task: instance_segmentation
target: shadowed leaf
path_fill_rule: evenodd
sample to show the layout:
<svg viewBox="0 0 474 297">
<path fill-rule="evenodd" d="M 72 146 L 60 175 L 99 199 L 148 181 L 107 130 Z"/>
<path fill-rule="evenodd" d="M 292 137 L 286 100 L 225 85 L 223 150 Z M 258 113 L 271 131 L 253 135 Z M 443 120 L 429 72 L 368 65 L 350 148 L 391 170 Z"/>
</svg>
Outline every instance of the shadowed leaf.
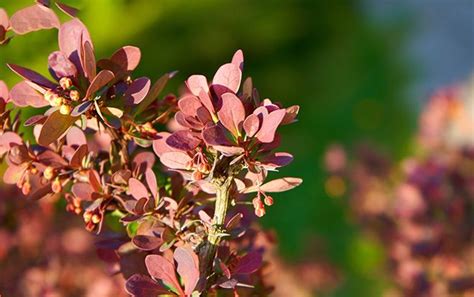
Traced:
<svg viewBox="0 0 474 297">
<path fill-rule="evenodd" d="M 38 143 L 43 146 L 47 146 L 55 141 L 59 140 L 62 135 L 70 128 L 76 119 L 76 118 L 69 115 L 63 115 L 58 111 L 54 111 L 48 118 L 44 124 L 42 128 L 38 139 Z"/>
<path fill-rule="evenodd" d="M 88 111 L 92 106 L 93 105 L 93 101 L 91 100 L 87 101 L 86 101 L 80 104 L 75 107 L 74 108 L 71 113 L 71 116 L 77 117 Z"/>
<path fill-rule="evenodd" d="M 63 12 L 71 17 L 76 17 L 79 11 L 79 10 L 75 8 L 70 6 L 63 3 L 57 2 L 56 0 L 56 6 Z"/>
<path fill-rule="evenodd" d="M 13 64 L 7 64 L 8 67 L 14 72 L 18 75 L 25 79 L 34 83 L 42 87 L 44 87 L 49 89 L 53 89 L 57 86 L 55 84 L 40 74 L 32 70 Z"/>
<path fill-rule="evenodd" d="M 123 96 L 128 104 L 138 104 L 144 100 L 144 99 L 148 93 L 149 92 L 151 83 L 149 79 L 145 77 L 141 77 L 134 80 L 130 85 Z"/>
<path fill-rule="evenodd" d="M 102 70 L 95 76 L 87 90 L 85 98 L 92 99 L 91 96 L 114 79 L 114 73 L 108 70 Z"/>
<path fill-rule="evenodd" d="M 149 251 L 159 248 L 163 241 L 160 237 L 144 235 L 137 235 L 133 237 L 132 242 L 136 247 L 142 250 Z"/>
<path fill-rule="evenodd" d="M 132 46 L 124 46 L 116 51 L 112 56 L 110 60 L 119 66 L 125 71 L 133 71 L 138 65 L 140 61 L 141 57 L 141 52 L 139 48 Z"/>
<path fill-rule="evenodd" d="M 175 132 L 170 136 L 167 138 L 166 143 L 171 147 L 184 151 L 189 151 L 195 149 L 201 142 L 201 140 L 193 135 L 193 133 L 188 130 L 181 130 Z"/>
<path fill-rule="evenodd" d="M 134 112 L 135 116 L 139 114 L 145 110 L 158 96 L 162 91 L 171 77 L 173 76 L 173 73 L 168 73 L 170 74 L 165 74 L 158 79 L 153 85 L 150 89 L 148 93 L 145 97 L 137 106 Z"/>
</svg>

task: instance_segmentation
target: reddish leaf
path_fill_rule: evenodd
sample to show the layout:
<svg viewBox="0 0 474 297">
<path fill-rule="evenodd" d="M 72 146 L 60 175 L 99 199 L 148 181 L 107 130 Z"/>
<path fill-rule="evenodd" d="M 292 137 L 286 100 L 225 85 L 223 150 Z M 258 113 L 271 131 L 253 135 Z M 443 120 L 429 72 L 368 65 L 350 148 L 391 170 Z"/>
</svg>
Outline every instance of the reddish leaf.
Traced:
<svg viewBox="0 0 474 297">
<path fill-rule="evenodd" d="M 192 159 L 189 155 L 183 152 L 166 152 L 162 154 L 161 153 L 160 159 L 161 163 L 170 168 L 175 169 L 188 169 L 189 164 Z"/>
<path fill-rule="evenodd" d="M 157 179 L 155 174 L 152 169 L 151 170 L 150 168 L 145 171 L 145 176 L 146 182 L 151 193 L 154 198 L 156 198 L 158 195 L 158 188 Z"/>
<path fill-rule="evenodd" d="M 243 105 L 240 99 L 235 95 L 231 93 L 226 93 L 222 95 L 222 106 L 218 113 L 219 119 L 223 125 L 228 130 L 236 137 L 240 136 L 240 127 L 245 118 L 245 110 Z"/>
<path fill-rule="evenodd" d="M 22 163 L 21 165 L 17 166 L 12 164 L 7 167 L 4 173 L 3 178 L 3 182 L 6 184 L 16 184 L 21 178 L 23 176 L 29 165 L 26 163 Z"/>
<path fill-rule="evenodd" d="M 264 115 L 262 125 L 258 133 L 254 136 L 263 143 L 272 143 L 275 137 L 276 130 L 280 124 L 284 117 L 286 113 L 286 111 L 282 109 L 276 110 L 265 116 Z"/>
<path fill-rule="evenodd" d="M 201 140 L 193 135 L 193 133 L 188 130 L 182 130 L 174 132 L 171 136 L 167 137 L 166 143 L 171 147 L 179 150 L 186 151 L 190 151 L 195 149 L 201 142 Z"/>
<path fill-rule="evenodd" d="M 0 100 L 4 100 L 2 101 L 7 102 L 9 101 L 9 93 L 7 85 L 2 81 L 0 79 Z"/>
<path fill-rule="evenodd" d="M 212 84 L 219 86 L 223 86 L 235 93 L 238 91 L 240 85 L 242 73 L 237 65 L 232 63 L 228 63 L 221 66 L 217 71 L 213 79 Z"/>
<path fill-rule="evenodd" d="M 151 169 L 155 163 L 155 157 L 153 153 L 151 152 L 140 152 L 133 158 L 132 165 L 133 170 L 137 170 L 141 173 L 145 172 L 146 169 Z"/>
<path fill-rule="evenodd" d="M 40 115 L 36 115 L 31 117 L 24 122 L 24 126 L 30 126 L 38 124 L 42 124 L 46 121 L 47 117 L 48 116 Z"/>
<path fill-rule="evenodd" d="M 134 274 L 127 280 L 125 285 L 126 291 L 130 294 L 135 297 L 155 297 L 161 295 L 174 295 L 164 287 L 151 279 L 147 276 L 140 275 L 138 274 Z"/>
<path fill-rule="evenodd" d="M 59 28 L 60 24 L 59 20 L 55 13 L 51 9 L 46 7 L 42 5 L 36 5 L 27 7 L 18 11 L 11 17 L 10 22 L 12 28 L 15 33 L 22 35 L 27 33 L 44 29 Z"/>
<path fill-rule="evenodd" d="M 298 186 L 302 183 L 302 179 L 298 178 L 290 177 L 286 177 L 284 178 L 277 179 L 266 183 L 260 186 L 260 190 L 264 192 L 282 192 L 290 190 Z"/>
<path fill-rule="evenodd" d="M 208 93 L 203 90 L 202 89 L 199 95 L 199 99 L 200 99 L 202 103 L 211 114 L 215 114 L 215 110 L 214 105 L 211 98 Z"/>
<path fill-rule="evenodd" d="M 244 61 L 243 51 L 239 49 L 239 50 L 236 51 L 233 56 L 232 61 L 231 63 L 237 66 L 242 71 L 243 71 Z"/>
<path fill-rule="evenodd" d="M 69 129 L 76 119 L 76 118 L 69 115 L 63 115 L 58 111 L 54 111 L 48 118 L 44 124 L 41 130 L 40 134 L 38 138 L 38 143 L 43 146 L 47 146 L 55 141 L 59 140 L 62 135 Z"/>
<path fill-rule="evenodd" d="M 202 93 L 200 92 L 203 91 L 206 93 L 210 92 L 209 91 L 208 83 L 206 77 L 202 75 L 191 75 L 186 82 L 186 84 L 189 90 L 193 95 L 198 96 Z"/>
<path fill-rule="evenodd" d="M 116 51 L 112 56 L 110 60 L 119 66 L 125 71 L 133 71 L 138 65 L 140 61 L 141 57 L 141 52 L 139 48 L 132 46 L 124 46 Z"/>
<path fill-rule="evenodd" d="M 91 81 L 95 78 L 96 74 L 96 62 L 94 53 L 93 48 L 90 42 L 90 41 L 85 40 L 83 43 L 80 57 L 82 68 L 87 79 L 88 77 L 89 81 Z"/>
<path fill-rule="evenodd" d="M 160 77 L 153 85 L 146 96 L 140 103 L 136 108 L 134 114 L 137 115 L 139 114 L 147 108 L 158 96 L 162 91 L 166 85 L 170 78 L 174 77 L 174 73 L 167 73 Z"/>
<path fill-rule="evenodd" d="M 273 167 L 271 168 L 276 168 L 285 166 L 289 164 L 293 161 L 293 157 L 291 154 L 283 152 L 278 152 L 264 158 L 261 162 L 266 166 Z"/>
<path fill-rule="evenodd" d="M 86 183 L 74 183 L 71 189 L 71 191 L 74 195 L 77 198 L 84 201 L 91 201 L 92 199 L 92 195 L 94 192 L 94 190 L 90 184 Z"/>
<path fill-rule="evenodd" d="M 187 116 L 197 116 L 197 111 L 199 108 L 203 106 L 198 98 L 192 95 L 189 95 L 182 98 L 178 101 L 178 106 L 181 112 L 182 112 Z"/>
<path fill-rule="evenodd" d="M 52 89 L 56 88 L 56 85 L 52 82 L 40 74 L 32 70 L 13 64 L 7 64 L 8 67 L 14 72 L 25 79 L 45 88 Z"/>
<path fill-rule="evenodd" d="M 177 263 L 177 271 L 181 277 L 184 283 L 185 291 L 186 296 L 190 296 L 194 290 L 199 280 L 199 261 L 198 257 L 194 252 L 192 248 L 188 246 L 177 247 L 174 253 L 174 258 Z"/>
<path fill-rule="evenodd" d="M 145 235 L 137 235 L 133 237 L 132 242 L 136 247 L 142 250 L 149 251 L 159 248 L 163 242 L 163 241 L 160 237 Z"/>
<path fill-rule="evenodd" d="M 175 274 L 175 267 L 172 263 L 162 256 L 158 255 L 148 255 L 145 259 L 145 263 L 148 271 L 151 276 L 162 281 L 171 286 L 181 295 L 185 295 Z"/>
<path fill-rule="evenodd" d="M 250 114 L 245 120 L 243 124 L 243 127 L 246 133 L 246 136 L 249 137 L 253 137 L 258 131 L 260 127 L 260 119 L 254 114 Z"/>
<path fill-rule="evenodd" d="M 43 95 L 39 94 L 35 89 L 33 89 L 27 82 L 23 81 L 13 87 L 10 92 L 10 97 L 13 102 L 16 106 L 21 107 L 31 106 L 37 108 L 47 106 L 50 104 L 44 99 Z"/>
<path fill-rule="evenodd" d="M 202 136 L 207 145 L 215 146 L 218 145 L 230 146 L 232 144 L 227 137 L 224 128 L 218 125 L 214 125 L 206 128 L 202 131 Z"/>
<path fill-rule="evenodd" d="M 13 145 L 21 145 L 23 142 L 20 136 L 17 134 L 13 132 L 4 132 L 4 133 L 0 135 L 0 156 L 8 152 Z"/>
<path fill-rule="evenodd" d="M 148 195 L 148 191 L 144 184 L 138 180 L 134 178 L 130 178 L 128 182 L 129 182 L 128 187 L 128 192 L 137 200 L 141 199 L 142 198 L 146 198 L 150 195 Z"/>
<path fill-rule="evenodd" d="M 297 105 L 295 105 L 288 108 L 286 108 L 286 113 L 284 119 L 282 120 L 282 124 L 284 125 L 289 124 L 295 121 L 297 114 L 298 116 L 299 110 L 299 106 Z"/>
<path fill-rule="evenodd" d="M 84 133 L 79 127 L 73 126 L 68 132 L 66 136 L 66 141 L 69 146 L 76 146 L 78 147 L 83 145 L 87 145 L 87 141 L 86 137 Z"/>
<path fill-rule="evenodd" d="M 171 134 L 167 132 L 161 132 L 157 134 L 158 138 L 157 139 L 153 141 L 153 149 L 156 155 L 160 157 L 163 153 L 176 151 L 172 148 L 166 143 L 167 138 L 171 135 Z"/>
<path fill-rule="evenodd" d="M 63 52 L 59 51 L 55 51 L 49 55 L 48 59 L 48 63 L 51 71 L 54 75 L 57 80 L 63 77 L 75 77 L 77 74 L 77 69 L 76 67 Z"/>
<path fill-rule="evenodd" d="M 88 177 L 90 185 L 92 186 L 95 192 L 101 192 L 102 190 L 102 186 L 100 182 L 100 177 L 97 171 L 96 171 L 92 169 L 88 171 Z"/>
<path fill-rule="evenodd" d="M 50 150 L 47 150 L 38 155 L 38 161 L 47 166 L 51 166 L 55 168 L 60 168 L 68 165 L 68 163 L 59 155 L 55 152 Z"/>
<path fill-rule="evenodd" d="M 141 77 L 134 80 L 130 85 L 126 91 L 124 95 L 124 97 L 127 103 L 132 104 L 139 104 L 146 96 L 150 89 L 151 83 L 149 79 L 145 77 Z"/>
<path fill-rule="evenodd" d="M 75 8 L 70 6 L 63 3 L 57 2 L 56 0 L 56 6 L 63 12 L 71 17 L 76 17 L 79 11 L 79 10 Z"/>
<path fill-rule="evenodd" d="M 249 252 L 248 254 L 241 258 L 238 264 L 232 272 L 232 274 L 249 274 L 253 273 L 259 269 L 261 267 L 263 259 L 261 253 L 256 251 L 252 251 L 254 252 Z"/>
<path fill-rule="evenodd" d="M 87 144 L 85 144 L 78 147 L 78 148 L 74 153 L 70 161 L 70 165 L 71 167 L 80 168 L 82 164 L 82 160 L 85 158 L 88 153 L 88 149 Z"/>
<path fill-rule="evenodd" d="M 2 8 L 0 8 L 0 27 L 3 27 L 5 30 L 9 28 L 10 27 L 10 23 L 8 15 L 6 11 Z"/>
<path fill-rule="evenodd" d="M 83 72 L 80 60 L 80 53 L 82 49 L 82 45 L 87 41 L 92 45 L 92 43 L 89 32 L 83 23 L 79 19 L 75 18 L 73 20 L 63 23 L 59 29 L 58 37 L 60 50 L 66 54 L 69 58 L 76 66 L 79 69 Z"/>
<path fill-rule="evenodd" d="M 92 81 L 88 89 L 87 90 L 85 98 L 92 99 L 91 96 L 92 95 L 98 91 L 103 87 L 105 86 L 114 79 L 114 73 L 108 70 L 101 70 L 95 77 Z"/>
</svg>

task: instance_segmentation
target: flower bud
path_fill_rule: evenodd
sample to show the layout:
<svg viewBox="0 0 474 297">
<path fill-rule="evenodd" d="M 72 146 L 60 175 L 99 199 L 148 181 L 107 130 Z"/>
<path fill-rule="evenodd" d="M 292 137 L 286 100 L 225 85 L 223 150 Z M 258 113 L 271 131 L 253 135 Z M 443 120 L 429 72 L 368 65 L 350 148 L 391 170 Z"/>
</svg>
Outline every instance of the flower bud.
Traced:
<svg viewBox="0 0 474 297">
<path fill-rule="evenodd" d="M 80 99 L 80 95 L 79 91 L 75 90 L 71 90 L 69 94 L 70 99 L 73 101 L 78 101 Z"/>
<path fill-rule="evenodd" d="M 22 191 L 23 195 L 28 195 L 31 191 L 31 183 L 30 185 L 29 181 L 27 181 L 23 183 L 22 187 Z"/>
<path fill-rule="evenodd" d="M 89 223 L 91 221 L 92 217 L 92 212 L 90 211 L 86 211 L 85 213 L 84 211 L 83 218 L 85 223 Z"/>
<path fill-rule="evenodd" d="M 56 94 L 53 94 L 48 102 L 49 102 L 52 107 L 57 107 L 61 105 L 64 99 L 64 98 L 61 97 Z"/>
<path fill-rule="evenodd" d="M 54 177 L 55 171 L 55 169 L 53 167 L 49 166 L 44 170 L 43 175 L 45 179 L 50 180 Z"/>
<path fill-rule="evenodd" d="M 264 199 L 264 201 L 265 205 L 269 206 L 273 205 L 274 202 L 272 197 L 270 196 L 266 196 Z"/>
<path fill-rule="evenodd" d="M 61 105 L 59 110 L 61 114 L 65 115 L 69 115 L 71 113 L 72 109 L 70 105 L 64 104 L 62 105 Z"/>
<path fill-rule="evenodd" d="M 38 173 L 38 169 L 35 167 L 31 167 L 29 170 L 29 172 L 33 175 L 37 174 Z"/>
<path fill-rule="evenodd" d="M 54 93 L 55 92 L 51 90 L 47 90 L 44 94 L 44 99 L 49 102 L 55 97 L 56 97 L 58 96 Z"/>
<path fill-rule="evenodd" d="M 196 172 L 195 170 L 192 174 L 192 178 L 195 182 L 196 181 L 202 180 L 203 177 L 201 172 L 196 170 Z"/>
<path fill-rule="evenodd" d="M 91 219 L 92 223 L 97 224 L 101 221 L 101 216 L 98 214 L 93 214 Z"/>
<path fill-rule="evenodd" d="M 66 90 L 72 87 L 72 80 L 70 78 L 66 77 L 62 77 L 59 82 L 60 86 L 65 90 Z"/>
<path fill-rule="evenodd" d="M 255 208 L 259 208 L 259 207 L 261 203 L 261 201 L 259 197 L 255 197 L 254 199 L 253 197 L 252 203 L 254 207 Z"/>
<path fill-rule="evenodd" d="M 51 188 L 52 186 L 52 191 L 55 193 L 60 193 L 62 190 L 62 185 L 59 179 L 57 177 L 52 183 Z"/>
<path fill-rule="evenodd" d="M 259 208 L 255 209 L 255 215 L 258 217 L 263 217 L 265 214 L 265 210 L 262 206 L 262 208 Z"/>
<path fill-rule="evenodd" d="M 82 208 L 78 207 L 77 206 L 74 210 L 74 212 L 77 216 L 78 215 L 82 212 Z"/>
</svg>

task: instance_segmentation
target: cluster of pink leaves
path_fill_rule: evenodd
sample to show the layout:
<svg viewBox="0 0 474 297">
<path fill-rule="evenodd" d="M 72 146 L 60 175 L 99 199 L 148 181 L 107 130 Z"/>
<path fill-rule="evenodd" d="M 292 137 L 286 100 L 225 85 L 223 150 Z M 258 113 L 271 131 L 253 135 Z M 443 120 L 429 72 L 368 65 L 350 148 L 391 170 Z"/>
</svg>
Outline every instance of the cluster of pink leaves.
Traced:
<svg viewBox="0 0 474 297">
<path fill-rule="evenodd" d="M 100 257 L 128 279 L 126 289 L 134 296 L 155 296 L 160 294 L 190 296 L 195 292 L 213 292 L 230 289 L 244 295 L 268 293 L 269 287 L 262 283 L 261 266 L 265 247 L 257 245 L 253 239 L 260 231 L 254 227 L 253 220 L 265 214 L 265 206 L 273 205 L 273 198 L 267 194 L 291 189 L 302 183 L 300 178 L 283 178 L 265 182 L 269 171 L 275 171 L 291 162 L 293 158 L 289 153 L 274 152 L 280 144 L 277 128 L 295 121 L 299 107 L 284 108 L 268 99 L 261 101 L 250 77 L 241 85 L 244 55 L 239 49 L 231 61 L 218 69 L 211 83 L 202 75 L 193 75 L 186 81 L 187 91 L 177 99 L 173 94 L 158 98 L 173 73 L 165 74 L 154 83 L 147 77 L 133 78 L 133 72 L 141 60 L 140 50 L 133 46 L 124 46 L 105 59 L 96 60 L 92 39 L 85 25 L 75 17 L 77 11 L 56 1 L 57 7 L 73 18 L 61 25 L 48 0 L 18 11 L 9 21 L 4 10 L 0 11 L 1 28 L 23 34 L 42 29 L 58 28 L 59 50 L 49 54 L 48 67 L 52 80 L 32 70 L 9 63 L 10 69 L 25 80 L 9 89 L 0 80 L 0 158 L 5 159 L 8 166 L 3 178 L 7 184 L 16 184 L 29 199 L 52 198 L 62 196 L 66 199 L 68 211 L 83 216 L 86 229 L 100 234 L 97 246 Z M 216 180 L 231 178 L 229 191 L 233 206 L 229 208 L 223 229 L 226 235 L 208 267 L 198 255 L 215 223 L 209 214 L 213 213 L 217 189 Z M 44 114 L 38 114 L 21 123 L 17 108 L 9 109 L 10 104 L 18 107 L 47 108 Z M 21 124 L 33 127 L 36 145 L 24 140 L 18 131 Z M 107 219 L 115 216 L 124 227 L 118 232 L 107 225 Z M 157 132 L 170 122 L 175 122 L 170 132 Z M 246 202 L 248 193 L 257 193 L 251 203 Z M 165 168 L 157 164 L 151 146 Z M 249 210 L 247 204 L 253 204 L 254 211 Z"/>
</svg>

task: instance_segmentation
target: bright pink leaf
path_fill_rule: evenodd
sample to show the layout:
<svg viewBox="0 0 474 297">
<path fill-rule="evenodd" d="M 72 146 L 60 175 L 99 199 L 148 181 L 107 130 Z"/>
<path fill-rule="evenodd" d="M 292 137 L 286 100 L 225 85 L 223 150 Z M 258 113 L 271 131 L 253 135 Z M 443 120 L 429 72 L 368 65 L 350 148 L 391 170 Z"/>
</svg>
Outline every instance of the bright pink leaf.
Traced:
<svg viewBox="0 0 474 297">
<path fill-rule="evenodd" d="M 224 127 L 232 133 L 236 137 L 240 136 L 240 131 L 241 125 L 245 118 L 245 110 L 243 105 L 241 101 L 235 94 L 231 93 L 226 93 L 222 95 L 222 106 L 218 113 L 218 117 Z"/>
<path fill-rule="evenodd" d="M 243 70 L 244 62 L 244 58 L 243 51 L 239 49 L 239 50 L 236 51 L 233 56 L 232 61 L 231 63 L 237 66 L 242 72 Z"/>
<path fill-rule="evenodd" d="M 0 79 L 0 100 L 5 101 L 3 102 L 8 102 L 9 100 L 9 93 L 7 85 L 2 81 Z"/>
<path fill-rule="evenodd" d="M 10 25 L 10 23 L 8 15 L 6 11 L 2 8 L 0 8 L 0 26 L 4 28 L 4 29 L 8 29 Z"/>
<path fill-rule="evenodd" d="M 187 246 L 177 247 L 174 253 L 174 258 L 177 263 L 177 271 L 181 277 L 184 283 L 185 291 L 186 296 L 190 296 L 194 290 L 199 280 L 199 261 L 198 257 L 194 252 L 191 247 Z"/>
<path fill-rule="evenodd" d="M 10 22 L 12 28 L 14 32 L 20 35 L 27 34 L 27 33 L 44 29 L 59 28 L 60 22 L 57 16 L 53 10 L 42 5 L 36 5 L 27 7 L 18 11 L 11 17 Z"/>
<path fill-rule="evenodd" d="M 168 152 L 161 154 L 160 159 L 161 163 L 162 163 L 166 166 L 172 169 L 188 169 L 189 164 L 192 159 L 189 155 L 183 152 Z"/>
<path fill-rule="evenodd" d="M 203 91 L 206 93 L 210 92 L 209 91 L 208 83 L 206 77 L 202 75 L 191 75 L 186 82 L 186 84 L 189 90 L 193 95 L 198 96 L 200 95 L 201 91 Z"/>
<path fill-rule="evenodd" d="M 213 79 L 212 84 L 218 86 L 223 86 L 235 93 L 238 91 L 241 81 L 242 73 L 238 66 L 232 63 L 228 63 L 221 66 L 217 71 Z"/>
<path fill-rule="evenodd" d="M 276 130 L 285 116 L 286 112 L 283 108 L 272 112 L 266 116 L 264 116 L 261 128 L 255 136 L 260 142 L 265 143 L 272 143 L 275 137 Z"/>
<path fill-rule="evenodd" d="M 245 131 L 247 137 L 253 137 L 258 131 L 260 127 L 260 120 L 257 115 L 253 114 L 250 114 L 245 120 L 243 124 L 243 127 Z"/>
<path fill-rule="evenodd" d="M 129 188 L 128 190 L 129 192 L 135 199 L 146 198 L 148 197 L 148 191 L 144 184 L 138 180 L 134 178 L 130 178 L 128 182 L 129 182 L 128 186 Z"/>
<path fill-rule="evenodd" d="M 260 190 L 264 192 L 282 192 L 290 190 L 298 186 L 302 183 L 302 179 L 298 178 L 290 177 L 286 177 L 284 178 L 276 179 L 266 183 L 260 186 Z"/>
</svg>

